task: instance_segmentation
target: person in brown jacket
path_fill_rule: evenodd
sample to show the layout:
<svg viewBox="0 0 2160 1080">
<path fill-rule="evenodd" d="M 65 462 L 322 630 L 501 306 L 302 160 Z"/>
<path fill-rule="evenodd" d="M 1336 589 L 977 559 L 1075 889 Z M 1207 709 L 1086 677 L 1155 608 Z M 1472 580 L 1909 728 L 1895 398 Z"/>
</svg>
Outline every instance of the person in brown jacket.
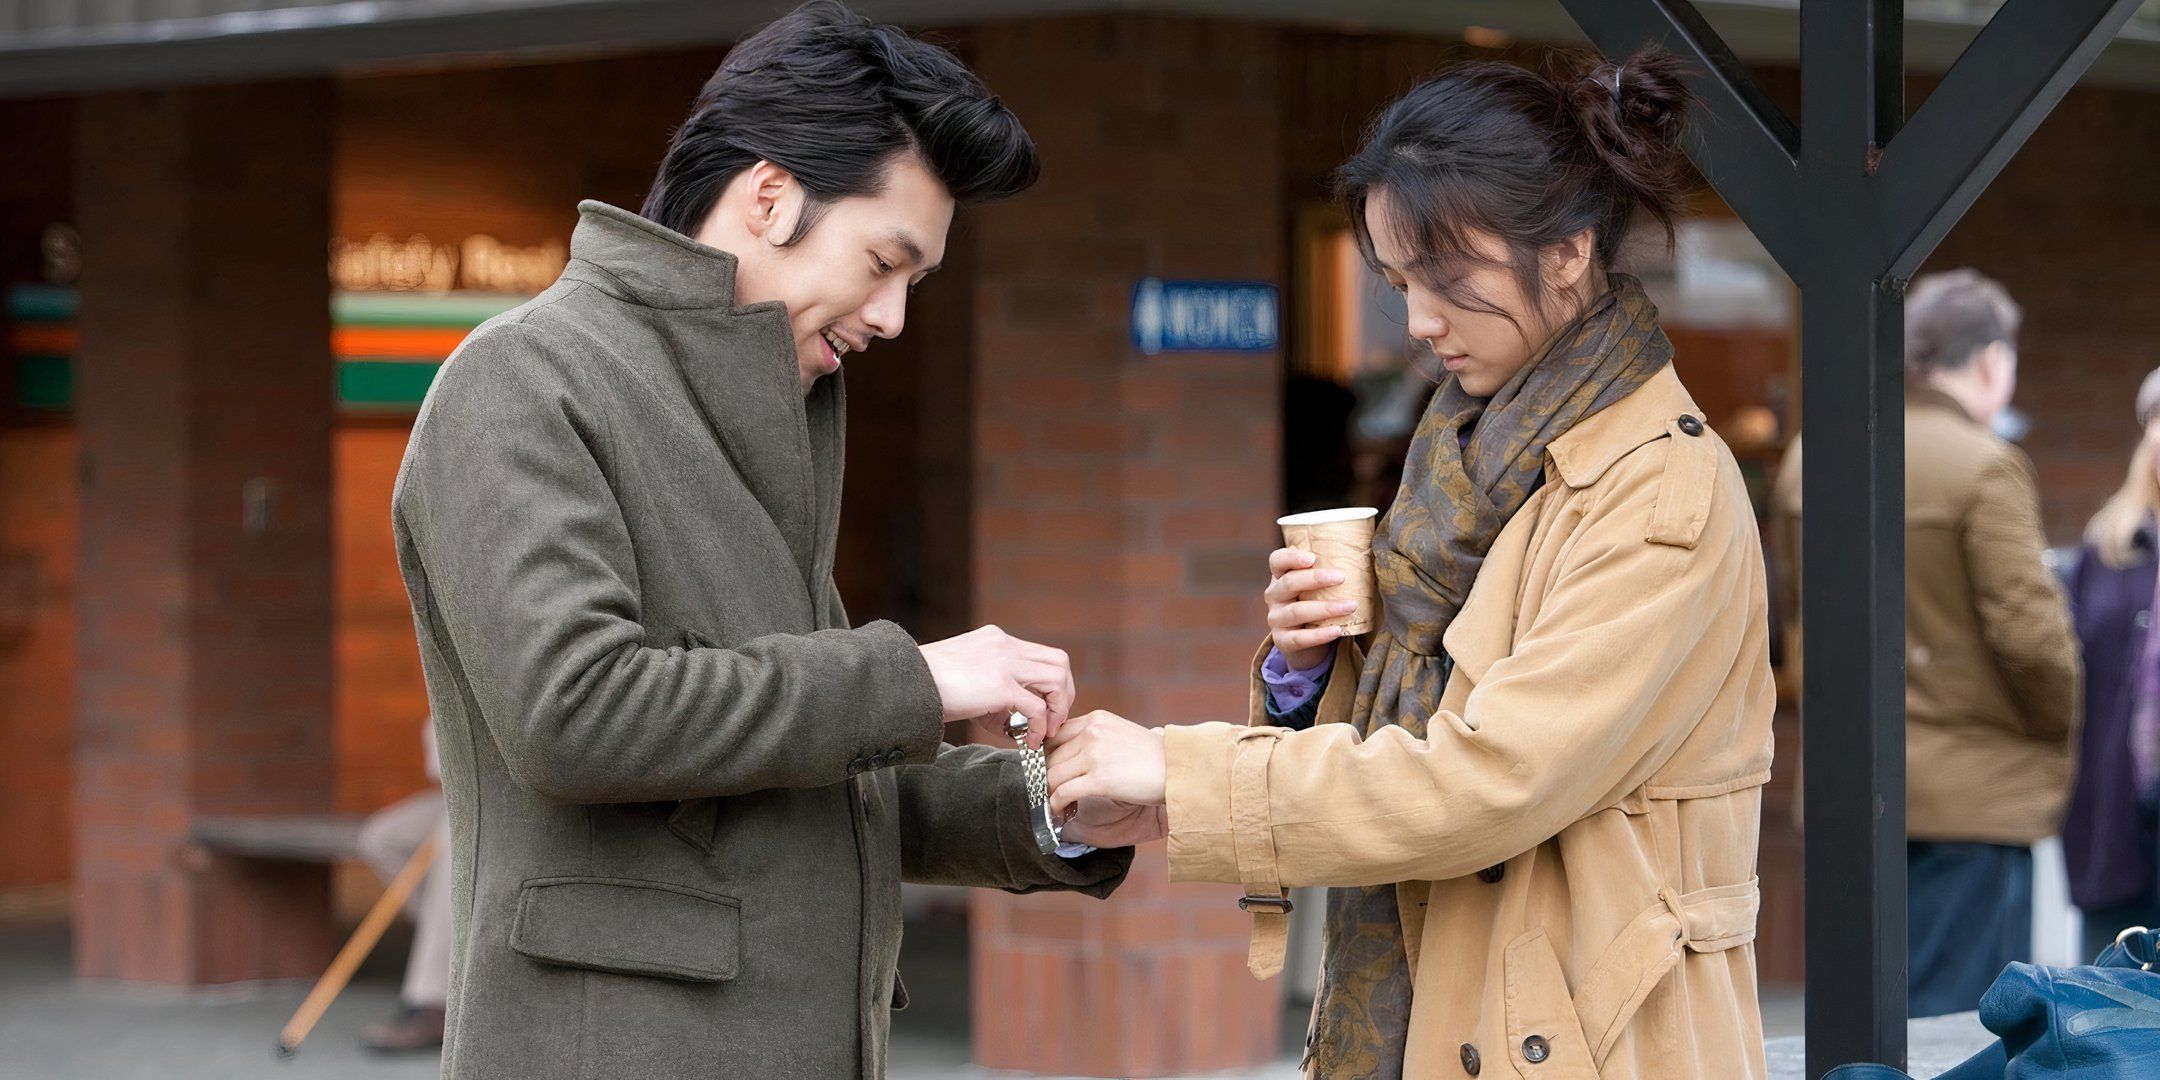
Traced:
<svg viewBox="0 0 2160 1080">
<path fill-rule="evenodd" d="M 1104 712 L 1072 719 L 1051 740 L 1054 805 L 1092 795 L 1163 808 L 1172 878 L 1242 883 L 1255 932 L 1250 967 L 1262 978 L 1280 969 L 1290 886 L 1328 886 L 1323 967 L 1305 1068 L 1325 1078 L 1519 1076 L 1569 1080 L 1745 1080 L 1765 1073 L 1753 951 L 1760 796 L 1771 762 L 1767 594 L 1759 537 L 1740 470 L 1672 369 L 1672 349 L 1640 284 L 1611 265 L 1637 209 L 1667 220 L 1678 207 L 1676 142 L 1688 97 L 1672 57 L 1648 53 L 1549 76 L 1495 63 L 1459 65 L 1393 103 L 1339 178 L 1367 260 L 1407 297 L 1408 328 L 1447 373 L 1418 426 L 1400 490 L 1374 542 L 1382 610 L 1375 635 L 1344 641 L 1328 622 L 1341 608 L 1305 596 L 1335 581 L 1303 552 L 1275 551 L 1266 593 L 1272 637 L 1257 663 L 1248 721 L 1146 729 Z M 1318 691 L 1292 704 L 1291 672 Z"/>
<path fill-rule="evenodd" d="M 2047 565 L 2035 478 L 2028 457 L 1991 430 L 2015 390 L 2020 310 L 2001 285 L 1969 268 L 1917 278 L 1906 298 L 1906 655 L 1909 1013 L 1918 1017 L 1971 1010 L 2007 963 L 2027 957 L 2031 938 L 2033 867 L 2029 844 L 2057 832 L 2070 794 L 2079 705 L 2080 662 L 2064 593 Z M 1779 510 L 1795 539 L 1800 518 L 1800 456 L 1797 441 L 1777 482 Z M 1787 553 L 1796 579 L 1797 543 Z"/>
</svg>

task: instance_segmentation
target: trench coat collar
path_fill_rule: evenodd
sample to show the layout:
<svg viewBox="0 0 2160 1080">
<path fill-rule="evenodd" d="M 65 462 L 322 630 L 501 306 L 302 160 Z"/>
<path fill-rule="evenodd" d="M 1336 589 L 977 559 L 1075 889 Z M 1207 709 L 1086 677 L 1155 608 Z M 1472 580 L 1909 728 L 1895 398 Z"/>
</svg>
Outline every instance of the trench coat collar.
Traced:
<svg viewBox="0 0 2160 1080">
<path fill-rule="evenodd" d="M 1669 363 L 1631 393 L 1581 421 L 1549 444 L 1548 452 L 1556 472 L 1569 487 L 1579 489 L 1594 485 L 1617 461 L 1634 450 L 1670 433 L 1682 415 L 1705 419 Z"/>
<path fill-rule="evenodd" d="M 839 372 L 819 379 L 807 397 L 802 393 L 793 335 L 785 306 L 778 302 L 735 304 L 736 258 L 622 209 L 595 200 L 581 201 L 564 277 L 581 281 L 620 301 L 650 310 L 675 364 L 728 459 L 789 545 L 812 593 L 822 603 L 836 545 L 844 454 L 845 393 Z"/>
</svg>

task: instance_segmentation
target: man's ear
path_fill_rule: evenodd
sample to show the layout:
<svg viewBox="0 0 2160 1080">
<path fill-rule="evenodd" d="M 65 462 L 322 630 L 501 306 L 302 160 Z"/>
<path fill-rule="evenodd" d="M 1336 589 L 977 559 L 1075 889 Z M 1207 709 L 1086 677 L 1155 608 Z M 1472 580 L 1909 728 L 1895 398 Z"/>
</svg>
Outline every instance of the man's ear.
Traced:
<svg viewBox="0 0 2160 1080">
<path fill-rule="evenodd" d="M 791 237 L 800 204 L 800 188 L 792 173 L 777 164 L 761 159 L 752 166 L 747 175 L 750 198 L 745 203 L 745 228 L 754 237 L 765 240 L 777 246 Z"/>
<path fill-rule="evenodd" d="M 1578 287 L 1588 273 L 1594 257 L 1594 230 L 1587 229 L 1563 240 L 1548 250 L 1549 285 L 1557 292 L 1568 292 Z"/>
</svg>

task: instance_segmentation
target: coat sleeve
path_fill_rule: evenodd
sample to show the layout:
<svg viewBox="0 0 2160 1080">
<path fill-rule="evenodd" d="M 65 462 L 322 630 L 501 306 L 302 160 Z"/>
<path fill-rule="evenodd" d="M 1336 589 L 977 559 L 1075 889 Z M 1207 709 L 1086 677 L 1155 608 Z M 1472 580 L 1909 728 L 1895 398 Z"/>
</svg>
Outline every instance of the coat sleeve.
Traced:
<svg viewBox="0 0 2160 1080">
<path fill-rule="evenodd" d="M 903 881 L 994 888 L 1019 893 L 1053 890 L 1079 891 L 1098 898 L 1108 896 L 1123 880 L 1134 856 L 1134 848 L 1100 849 L 1072 860 L 1040 853 L 1034 839 L 1018 752 L 975 745 L 943 748 L 933 763 L 898 769 Z"/>
<path fill-rule="evenodd" d="M 889 764 L 934 759 L 942 732 L 941 698 L 912 638 L 889 622 L 848 630 L 757 638 L 730 649 L 651 644 L 641 621 L 638 568 L 629 532 L 593 448 L 605 439 L 603 425 L 584 413 L 537 331 L 511 323 L 489 328 L 458 351 L 431 393 L 395 496 L 395 524 L 418 617 L 431 621 L 469 683 L 471 700 L 514 777 L 549 798 L 576 803 L 671 800 L 840 783 L 854 764 L 875 754 Z"/>
<path fill-rule="evenodd" d="M 2081 666 L 2067 598 L 2041 557 L 2047 546 L 2039 515 L 2038 493 L 2029 462 L 2013 448 L 1981 474 L 1973 506 L 1963 528 L 1963 544 L 1980 631 L 2030 736 L 2048 739 L 2067 738 L 2078 725 Z"/>
<path fill-rule="evenodd" d="M 1640 787 L 1695 728 L 1752 636 L 1748 621 L 1762 619 L 1759 581 L 1747 567 L 1755 548 L 1743 542 L 1733 506 L 1719 505 L 1695 549 L 1648 542 L 1657 478 L 1654 472 L 1604 496 L 1579 527 L 1536 619 L 1468 695 L 1460 714 L 1443 710 L 1432 717 L 1424 740 L 1392 725 L 1363 740 L 1349 724 L 1329 723 L 1298 732 L 1217 724 L 1166 728 L 1171 874 L 1174 880 L 1242 881 L 1240 861 L 1271 849 L 1281 885 L 1357 886 L 1460 877 L 1513 858 Z"/>
</svg>

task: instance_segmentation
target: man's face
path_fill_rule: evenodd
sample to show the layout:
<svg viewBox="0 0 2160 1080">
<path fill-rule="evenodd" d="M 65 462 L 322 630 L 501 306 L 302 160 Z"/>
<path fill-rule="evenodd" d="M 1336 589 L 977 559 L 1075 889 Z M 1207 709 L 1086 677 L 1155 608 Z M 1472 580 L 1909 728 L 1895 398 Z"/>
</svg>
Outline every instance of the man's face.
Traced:
<svg viewBox="0 0 2160 1080">
<path fill-rule="evenodd" d="M 803 392 L 807 393 L 818 378 L 838 371 L 844 359 L 862 353 L 874 339 L 897 337 L 903 329 L 909 293 L 914 284 L 941 265 L 955 202 L 945 188 L 911 153 L 892 160 L 884 190 L 876 195 L 846 198 L 830 204 L 798 242 L 783 245 L 795 233 L 805 204 L 803 188 L 785 171 L 764 161 L 736 178 L 701 228 L 697 240 L 737 255 L 737 303 L 781 302 L 788 310 Z"/>
</svg>

